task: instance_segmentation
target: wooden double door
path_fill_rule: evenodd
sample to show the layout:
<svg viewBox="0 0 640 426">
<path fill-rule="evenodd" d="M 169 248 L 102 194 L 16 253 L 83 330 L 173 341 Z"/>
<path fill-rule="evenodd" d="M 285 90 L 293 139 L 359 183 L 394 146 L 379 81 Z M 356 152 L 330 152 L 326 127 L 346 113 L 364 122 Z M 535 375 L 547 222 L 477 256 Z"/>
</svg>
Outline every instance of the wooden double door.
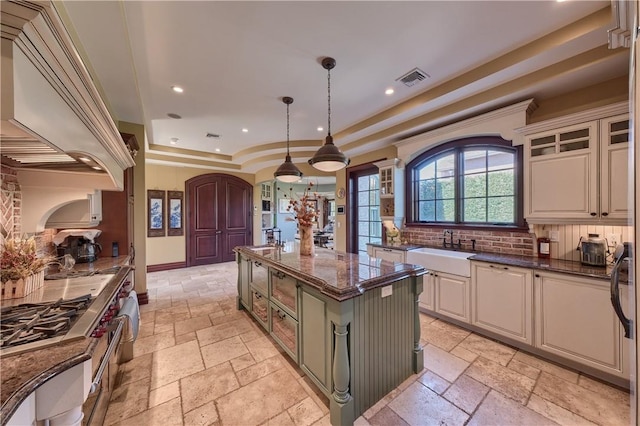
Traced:
<svg viewBox="0 0 640 426">
<path fill-rule="evenodd" d="M 252 245 L 252 186 L 243 180 L 230 175 L 220 174 L 208 174 L 195 177 L 186 182 L 186 203 L 187 207 L 186 224 L 187 266 L 193 266 L 232 261 L 236 258 L 232 248 L 237 246 Z"/>
</svg>

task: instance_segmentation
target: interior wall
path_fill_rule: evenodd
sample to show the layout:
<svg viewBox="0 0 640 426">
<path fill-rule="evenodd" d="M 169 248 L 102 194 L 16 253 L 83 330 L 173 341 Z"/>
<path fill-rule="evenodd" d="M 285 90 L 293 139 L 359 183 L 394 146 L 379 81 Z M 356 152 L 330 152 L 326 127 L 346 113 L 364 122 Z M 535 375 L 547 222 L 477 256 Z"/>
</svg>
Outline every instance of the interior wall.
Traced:
<svg viewBox="0 0 640 426">
<path fill-rule="evenodd" d="M 185 191 L 185 182 L 191 178 L 205 174 L 218 173 L 214 170 L 160 165 L 156 164 L 146 164 L 146 190 L 184 191 Z M 146 237 L 146 215 L 145 218 L 145 232 L 147 256 L 147 265 L 160 265 L 186 262 L 186 236 Z M 253 195 L 254 207 L 253 227 L 254 239 L 261 234 L 260 227 L 261 223 L 259 215 L 261 207 L 260 202 L 260 192 L 254 187 Z M 239 177 L 254 186 L 254 174 L 232 172 L 222 172 L 225 174 Z M 146 206 L 146 191 L 143 198 Z"/>
</svg>

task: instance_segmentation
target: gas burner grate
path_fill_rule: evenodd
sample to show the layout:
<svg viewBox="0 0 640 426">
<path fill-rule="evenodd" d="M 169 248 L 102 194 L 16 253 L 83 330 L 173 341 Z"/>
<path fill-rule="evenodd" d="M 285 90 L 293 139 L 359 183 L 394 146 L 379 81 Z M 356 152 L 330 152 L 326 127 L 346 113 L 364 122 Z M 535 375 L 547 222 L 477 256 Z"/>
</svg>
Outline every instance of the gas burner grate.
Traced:
<svg viewBox="0 0 640 426">
<path fill-rule="evenodd" d="M 30 303 L 2 308 L 0 312 L 0 348 L 8 348 L 66 334 L 80 315 L 86 311 L 92 300 L 91 295 L 87 294 L 76 298 L 67 300 L 63 299 L 54 302 L 36 303 Z"/>
</svg>

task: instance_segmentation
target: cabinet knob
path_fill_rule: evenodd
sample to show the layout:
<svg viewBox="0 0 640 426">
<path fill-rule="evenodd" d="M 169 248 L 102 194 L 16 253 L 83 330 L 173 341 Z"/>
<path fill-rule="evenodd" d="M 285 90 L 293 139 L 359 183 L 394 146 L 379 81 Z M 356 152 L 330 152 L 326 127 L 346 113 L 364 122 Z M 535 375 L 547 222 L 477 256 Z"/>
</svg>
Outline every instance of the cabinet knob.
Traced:
<svg viewBox="0 0 640 426">
<path fill-rule="evenodd" d="M 494 265 L 489 265 L 490 268 L 494 268 Z"/>
<path fill-rule="evenodd" d="M 538 278 L 541 276 L 539 274 L 535 274 L 535 277 Z"/>
<path fill-rule="evenodd" d="M 605 217 L 608 216 L 608 212 L 605 212 L 601 213 L 601 215 Z"/>
<path fill-rule="evenodd" d="M 503 267 L 504 270 L 508 270 L 510 268 L 506 267 Z"/>
<path fill-rule="evenodd" d="M 591 216 L 595 216 L 598 214 L 594 212 L 591 212 L 590 214 Z"/>
</svg>

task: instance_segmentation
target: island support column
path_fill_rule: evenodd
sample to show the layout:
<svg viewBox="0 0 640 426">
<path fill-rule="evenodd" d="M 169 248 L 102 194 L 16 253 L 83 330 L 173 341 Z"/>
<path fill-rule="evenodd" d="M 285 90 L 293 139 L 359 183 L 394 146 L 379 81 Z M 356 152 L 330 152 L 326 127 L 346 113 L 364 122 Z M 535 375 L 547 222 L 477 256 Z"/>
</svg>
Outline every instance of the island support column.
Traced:
<svg viewBox="0 0 640 426">
<path fill-rule="evenodd" d="M 351 367 L 350 363 L 349 342 L 352 336 L 350 336 L 349 329 L 353 321 L 353 304 L 351 300 L 340 303 L 332 303 L 330 306 L 329 318 L 333 329 L 333 340 L 332 369 L 333 387 L 330 400 L 330 420 L 332 425 L 352 425 L 355 419 L 354 408 L 354 401 L 350 391 L 350 378 Z M 338 310 L 336 313 L 334 309 Z"/>
<path fill-rule="evenodd" d="M 423 349 L 420 344 L 421 332 L 419 313 L 419 296 L 423 291 L 423 276 L 418 276 L 413 280 L 414 292 L 414 339 L 413 362 L 413 372 L 418 373 L 422 371 L 424 367 L 424 362 Z"/>
</svg>

